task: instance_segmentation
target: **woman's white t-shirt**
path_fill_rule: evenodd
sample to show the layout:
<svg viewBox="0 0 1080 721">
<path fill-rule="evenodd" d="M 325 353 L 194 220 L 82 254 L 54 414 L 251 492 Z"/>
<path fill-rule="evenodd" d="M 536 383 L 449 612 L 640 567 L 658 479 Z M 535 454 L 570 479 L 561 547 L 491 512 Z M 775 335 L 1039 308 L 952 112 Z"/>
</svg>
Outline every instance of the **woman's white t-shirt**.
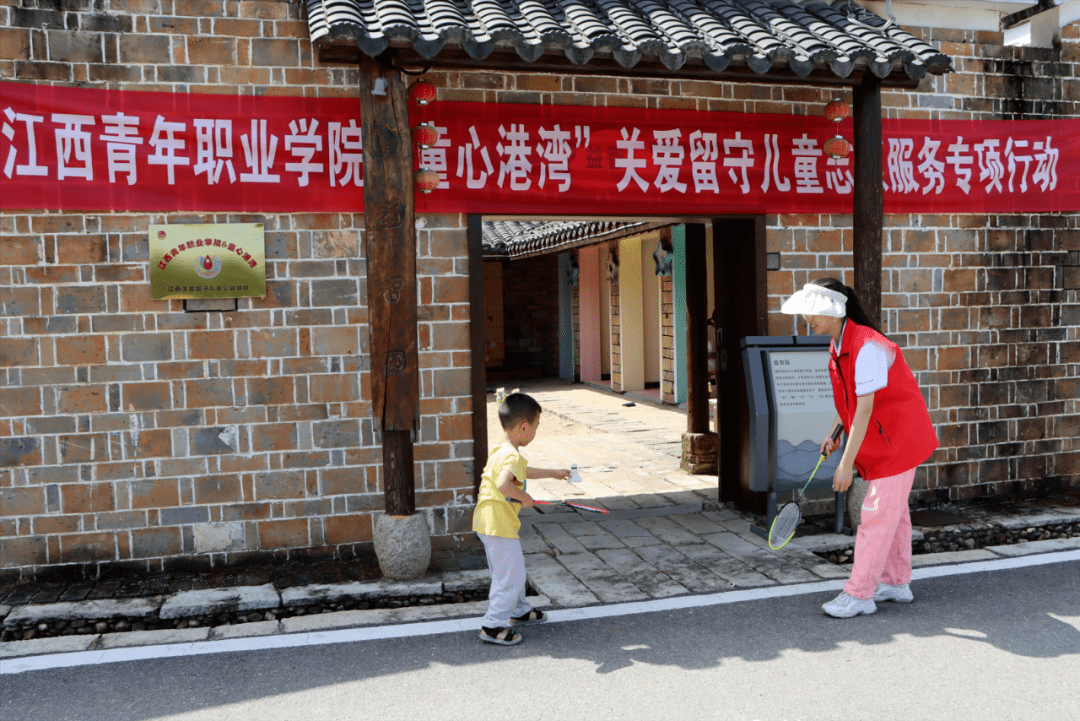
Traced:
<svg viewBox="0 0 1080 721">
<path fill-rule="evenodd" d="M 857 396 L 867 395 L 887 386 L 888 380 L 888 372 L 895 360 L 895 354 L 886 347 L 874 341 L 868 341 L 861 348 L 856 358 L 855 367 L 855 391 Z M 842 347 L 843 335 L 842 331 L 839 345 Z"/>
</svg>

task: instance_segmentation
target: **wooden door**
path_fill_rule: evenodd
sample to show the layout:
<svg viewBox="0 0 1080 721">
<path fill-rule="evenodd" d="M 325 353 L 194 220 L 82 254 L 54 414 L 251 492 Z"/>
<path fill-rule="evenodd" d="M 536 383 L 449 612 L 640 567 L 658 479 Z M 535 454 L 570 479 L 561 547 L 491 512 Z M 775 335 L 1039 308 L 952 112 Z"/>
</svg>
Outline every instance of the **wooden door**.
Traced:
<svg viewBox="0 0 1080 721">
<path fill-rule="evenodd" d="M 763 495 L 748 491 L 748 472 L 750 445 L 749 430 L 749 411 L 740 344 L 741 339 L 750 336 L 767 334 L 767 310 L 766 239 L 765 216 L 719 220 L 713 223 L 714 255 L 713 279 L 715 303 L 714 330 L 719 329 L 718 351 L 720 355 L 717 388 L 717 409 L 720 432 L 719 477 L 721 501 L 734 501 L 747 508 L 756 509 L 764 507 Z"/>
</svg>

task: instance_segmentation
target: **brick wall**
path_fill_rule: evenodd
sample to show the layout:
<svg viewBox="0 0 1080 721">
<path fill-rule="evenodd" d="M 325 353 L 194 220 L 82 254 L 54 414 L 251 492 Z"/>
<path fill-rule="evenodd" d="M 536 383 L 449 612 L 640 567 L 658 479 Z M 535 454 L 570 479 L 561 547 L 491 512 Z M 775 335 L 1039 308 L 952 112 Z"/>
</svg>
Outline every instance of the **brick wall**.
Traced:
<svg viewBox="0 0 1080 721">
<path fill-rule="evenodd" d="M 661 276 L 661 350 L 662 356 L 661 379 L 661 400 L 667 403 L 675 404 L 675 346 L 674 285 L 672 276 Z"/>
<path fill-rule="evenodd" d="M 917 477 L 916 495 L 928 499 L 956 498 L 1040 490 L 1046 482 L 1080 485 L 1080 426 L 1077 399 L 1080 395 L 1080 306 L 1075 264 L 1080 240 L 1080 215 L 1024 216 L 886 215 L 882 285 L 882 329 L 904 349 L 905 358 L 920 381 L 943 446 Z M 806 332 L 793 318 L 776 312 L 785 296 L 812 279 L 833 275 L 852 285 L 851 235 L 846 216 L 769 216 L 768 251 L 781 253 L 781 270 L 769 273 L 769 334 Z"/>
<path fill-rule="evenodd" d="M 624 388 L 622 370 L 622 338 L 621 333 L 622 317 L 620 288 L 621 272 L 619 277 L 610 284 L 610 307 L 611 311 L 610 328 L 611 337 L 610 342 L 611 355 L 610 366 L 610 381 L 612 390 L 621 392 Z M 609 245 L 609 252 L 616 253 L 620 252 L 619 242 L 614 242 Z"/>
<path fill-rule="evenodd" d="M 0 226 L 0 574 L 66 573 L 95 575 L 103 564 L 140 571 L 262 561 L 300 555 L 348 558 L 370 547 L 374 514 L 382 510 L 381 449 L 370 411 L 363 213 L 266 215 L 3 212 Z M 346 67 L 320 67 L 314 62 L 301 9 L 294 3 L 275 1 L 97 0 L 93 2 L 4 0 L 0 2 L 0 79 L 169 92 L 352 97 L 357 91 L 357 73 Z M 416 448 L 416 504 L 426 512 L 437 546 L 456 543 L 471 524 L 472 461 L 467 246 L 462 217 L 429 216 L 418 236 L 421 419 Z M 183 301 L 150 301 L 146 230 L 150 223 L 262 222 L 266 227 L 267 297 L 241 300 L 232 312 L 185 312 Z"/>
<path fill-rule="evenodd" d="M 505 354 L 503 365 L 509 371 L 533 370 L 552 377 L 559 376 L 558 308 L 551 303 L 551 289 L 558 286 L 558 263 L 555 253 L 503 264 L 503 295 Z"/>
</svg>

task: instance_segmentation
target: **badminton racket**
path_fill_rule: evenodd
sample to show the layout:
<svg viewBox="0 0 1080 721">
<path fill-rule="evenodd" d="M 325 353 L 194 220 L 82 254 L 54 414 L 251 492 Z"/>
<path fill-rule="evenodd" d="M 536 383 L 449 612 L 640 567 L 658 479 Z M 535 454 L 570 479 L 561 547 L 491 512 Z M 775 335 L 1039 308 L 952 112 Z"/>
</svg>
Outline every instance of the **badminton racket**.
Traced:
<svg viewBox="0 0 1080 721">
<path fill-rule="evenodd" d="M 817 464 L 801 491 L 797 499 L 784 505 L 777 514 L 770 527 L 768 538 L 768 544 L 771 550 L 780 550 L 792 539 L 801 521 L 802 516 L 800 502 L 810 483 L 823 462 L 826 458 L 826 454 L 822 453 Z M 838 425 L 832 434 L 832 440 L 837 442 L 843 427 Z"/>
<path fill-rule="evenodd" d="M 545 501 L 535 500 L 534 502 L 538 505 L 565 506 L 580 510 L 598 513 L 607 514 L 610 512 L 606 509 L 600 508 L 572 502 L 562 501 Z M 512 499 L 507 499 L 519 504 L 521 502 Z"/>
<path fill-rule="evenodd" d="M 572 502 L 562 501 L 535 501 L 535 503 L 542 505 L 553 505 L 566 506 L 577 509 L 587 511 L 605 514 L 610 512 L 606 509 L 600 508 Z"/>
</svg>

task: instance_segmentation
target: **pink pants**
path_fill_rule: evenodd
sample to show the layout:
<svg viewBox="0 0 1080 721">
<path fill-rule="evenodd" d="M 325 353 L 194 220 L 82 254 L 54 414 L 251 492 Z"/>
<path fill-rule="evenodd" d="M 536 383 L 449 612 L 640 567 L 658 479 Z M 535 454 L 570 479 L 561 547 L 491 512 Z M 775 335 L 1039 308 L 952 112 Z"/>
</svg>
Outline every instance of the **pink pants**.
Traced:
<svg viewBox="0 0 1080 721">
<path fill-rule="evenodd" d="M 861 521 L 857 533 L 852 574 L 843 590 L 850 595 L 863 600 L 872 598 L 879 583 L 894 585 L 910 583 L 911 574 L 911 524 L 908 501 L 916 470 L 914 468 L 903 473 L 870 481 L 868 491 L 861 508 Z"/>
</svg>

